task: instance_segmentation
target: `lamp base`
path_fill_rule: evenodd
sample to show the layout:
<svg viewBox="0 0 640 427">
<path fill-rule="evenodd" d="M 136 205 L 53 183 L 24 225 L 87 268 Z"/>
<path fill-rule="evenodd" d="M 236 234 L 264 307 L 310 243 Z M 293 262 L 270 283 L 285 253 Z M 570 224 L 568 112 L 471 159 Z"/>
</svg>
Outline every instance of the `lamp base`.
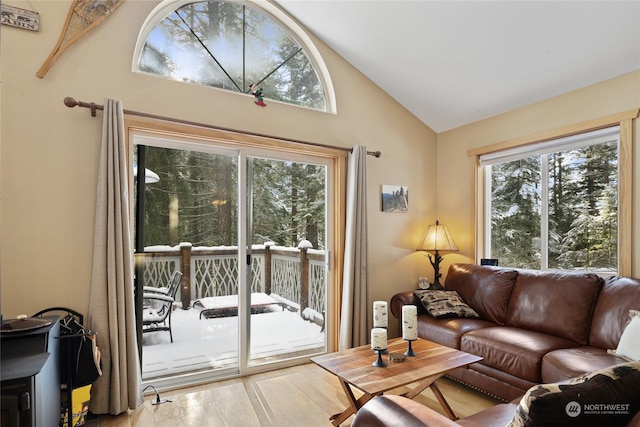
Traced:
<svg viewBox="0 0 640 427">
<path fill-rule="evenodd" d="M 429 259 L 434 269 L 434 283 L 430 285 L 430 289 L 437 290 L 441 290 L 445 288 L 440 284 L 440 278 L 443 276 L 440 272 L 440 263 L 443 258 L 436 249 L 433 259 L 429 253 Z"/>
</svg>

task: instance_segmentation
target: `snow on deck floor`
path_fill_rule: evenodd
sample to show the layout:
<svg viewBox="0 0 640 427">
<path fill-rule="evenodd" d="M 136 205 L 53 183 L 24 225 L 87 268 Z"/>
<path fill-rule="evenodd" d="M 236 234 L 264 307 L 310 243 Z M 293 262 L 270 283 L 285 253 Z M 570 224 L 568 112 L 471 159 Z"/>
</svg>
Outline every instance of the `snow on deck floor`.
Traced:
<svg viewBox="0 0 640 427">
<path fill-rule="evenodd" d="M 170 342 L 169 332 L 162 331 L 143 334 L 143 379 L 205 369 L 230 367 L 238 363 L 238 316 L 199 319 L 200 310 L 192 308 L 185 310 L 177 307 L 172 314 L 173 343 Z M 313 349 L 320 351 L 324 348 L 325 334 L 319 325 L 302 319 L 299 314 L 277 307 L 273 312 L 251 315 L 251 348 L 250 352 L 252 359 L 273 357 L 291 352 L 309 351 Z"/>
</svg>

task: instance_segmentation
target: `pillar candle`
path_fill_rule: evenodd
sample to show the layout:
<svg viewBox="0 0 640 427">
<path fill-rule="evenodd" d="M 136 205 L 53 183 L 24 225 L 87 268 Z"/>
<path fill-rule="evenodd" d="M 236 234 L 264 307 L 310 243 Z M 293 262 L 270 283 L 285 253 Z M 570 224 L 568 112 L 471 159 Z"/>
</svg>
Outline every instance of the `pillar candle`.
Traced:
<svg viewBox="0 0 640 427">
<path fill-rule="evenodd" d="M 373 328 L 371 331 L 371 348 L 374 350 L 383 350 L 387 349 L 387 330 L 383 328 Z"/>
<path fill-rule="evenodd" d="M 403 339 L 408 340 L 417 340 L 418 336 L 417 325 L 417 307 L 414 305 L 404 305 L 402 309 L 402 331 Z"/>
<path fill-rule="evenodd" d="M 374 315 L 373 324 L 373 328 L 387 328 L 388 324 L 387 301 L 374 301 L 373 306 Z"/>
</svg>

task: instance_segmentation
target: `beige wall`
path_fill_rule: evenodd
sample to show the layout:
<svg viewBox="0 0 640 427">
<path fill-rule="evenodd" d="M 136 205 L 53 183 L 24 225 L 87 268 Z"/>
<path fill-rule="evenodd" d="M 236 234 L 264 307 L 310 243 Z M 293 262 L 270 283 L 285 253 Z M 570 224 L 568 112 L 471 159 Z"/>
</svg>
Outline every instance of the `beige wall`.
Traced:
<svg viewBox="0 0 640 427">
<path fill-rule="evenodd" d="M 448 225 L 461 252 L 444 255 L 443 271 L 452 263 L 473 260 L 473 194 L 471 168 L 467 150 L 619 112 L 640 106 L 640 73 L 625 76 L 438 135 L 434 133 L 323 44 L 314 39 L 325 60 L 335 86 L 338 115 L 321 113 L 267 101 L 268 108 L 256 108 L 251 97 L 131 73 L 132 54 L 140 26 L 157 1 L 126 1 L 105 22 L 62 55 L 43 80 L 34 76 L 56 42 L 71 1 L 4 1 L 6 4 L 39 12 L 42 24 L 39 33 L 2 26 L 0 72 L 2 79 L 0 138 L 1 159 L 0 168 L 0 281 L 1 311 L 6 318 L 61 304 L 86 313 L 89 292 L 96 179 L 101 116 L 92 119 L 86 109 L 69 109 L 62 104 L 65 96 L 102 103 L 106 96 L 123 100 L 124 108 L 231 128 L 346 147 L 359 144 L 384 152 L 381 159 L 368 158 L 370 300 L 388 299 L 396 292 L 415 288 L 418 275 L 433 278 L 433 270 L 425 257 L 414 250 L 427 225 L 438 219 Z M 408 214 L 381 213 L 379 195 L 381 184 L 408 185 L 411 194 Z M 634 186 L 634 276 L 640 273 L 640 237 L 640 186 Z M 636 149 L 639 124 L 635 121 L 634 165 L 640 164 L 640 150 Z M 391 331 L 397 326 L 392 318 Z"/>
<path fill-rule="evenodd" d="M 474 262 L 474 196 L 472 159 L 466 154 L 468 150 L 539 133 L 626 111 L 640 107 L 640 72 L 634 72 L 560 96 L 494 117 L 461 127 L 438 135 L 438 187 L 437 210 L 440 221 L 448 225 L 461 252 L 447 255 L 443 263 L 445 270 L 453 262 Z M 640 272 L 640 226 L 640 185 L 638 185 L 638 166 L 640 162 L 640 152 L 637 141 L 640 134 L 640 120 L 635 120 L 634 127 L 633 157 L 634 161 L 633 187 L 633 236 L 632 273 L 636 277 Z"/>
<path fill-rule="evenodd" d="M 331 74 L 337 97 L 337 116 L 267 101 L 267 108 L 255 107 L 252 97 L 164 80 L 131 72 L 132 53 L 142 22 L 158 1 L 126 1 L 100 26 L 64 53 L 42 80 L 34 76 L 57 40 L 71 1 L 10 1 L 6 4 L 39 12 L 41 21 L 41 31 L 33 32 L 3 26 L 1 41 L 2 98 L 1 149 L 1 275 L 2 314 L 7 318 L 61 304 L 85 312 L 88 304 L 98 151 L 101 128 L 101 114 L 92 119 L 87 109 L 70 109 L 62 104 L 65 96 L 102 104 L 105 97 L 122 99 L 124 108 L 231 128 L 345 147 L 361 144 L 384 153 L 382 158 L 368 158 L 368 179 L 370 246 L 370 282 L 372 299 L 388 299 L 397 291 L 415 287 L 418 276 L 428 274 L 427 265 L 414 249 L 428 223 L 435 220 L 435 195 L 430 188 L 436 177 L 436 135 L 346 62 L 322 44 L 317 44 Z M 411 191 L 410 210 L 404 214 L 381 213 L 379 197 L 381 184 L 406 184 Z"/>
</svg>

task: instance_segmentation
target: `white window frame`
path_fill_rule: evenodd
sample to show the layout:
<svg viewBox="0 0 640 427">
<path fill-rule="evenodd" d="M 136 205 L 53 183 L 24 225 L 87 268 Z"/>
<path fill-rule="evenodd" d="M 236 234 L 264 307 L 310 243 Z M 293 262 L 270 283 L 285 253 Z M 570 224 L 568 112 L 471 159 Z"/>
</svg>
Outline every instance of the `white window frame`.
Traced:
<svg viewBox="0 0 640 427">
<path fill-rule="evenodd" d="M 544 132 L 475 149 L 469 150 L 468 154 L 472 160 L 473 173 L 475 184 L 475 207 L 474 211 L 475 223 L 475 252 L 473 257 L 478 264 L 482 258 L 488 257 L 488 240 L 486 223 L 490 220 L 490 206 L 486 192 L 486 183 L 490 178 L 481 162 L 481 157 L 485 160 L 497 157 L 497 153 L 515 150 L 533 150 L 547 142 L 616 126 L 619 127 L 618 188 L 618 274 L 628 276 L 632 275 L 632 157 L 633 135 L 633 120 L 638 116 L 639 108 L 628 111 Z"/>
<path fill-rule="evenodd" d="M 611 127 L 532 144 L 480 155 L 479 160 L 480 166 L 486 168 L 484 172 L 485 178 L 484 194 L 491 194 L 492 184 L 491 173 L 491 165 L 517 160 L 536 157 L 540 156 L 540 199 L 541 203 L 540 220 L 540 270 L 549 270 L 549 240 L 548 236 L 549 228 L 549 169 L 548 165 L 549 154 L 568 150 L 596 145 L 615 140 L 618 153 L 619 151 L 619 126 Z M 488 196 L 485 201 L 485 219 L 484 223 L 485 231 L 484 253 L 486 258 L 492 258 L 491 219 L 492 199 Z"/>
<path fill-rule="evenodd" d="M 337 106 L 335 92 L 329 71 L 319 51 L 311 39 L 303 29 L 281 9 L 270 2 L 255 0 L 226 0 L 224 1 L 249 4 L 273 19 L 290 32 L 302 48 L 314 67 L 322 84 L 325 98 L 325 112 L 337 114 Z M 132 59 L 131 70 L 137 73 L 138 61 L 149 35 L 160 22 L 177 9 L 187 4 L 193 3 L 199 0 L 162 0 L 149 14 L 142 25 L 137 39 Z M 286 103 L 290 105 L 305 108 L 299 105 Z"/>
</svg>

